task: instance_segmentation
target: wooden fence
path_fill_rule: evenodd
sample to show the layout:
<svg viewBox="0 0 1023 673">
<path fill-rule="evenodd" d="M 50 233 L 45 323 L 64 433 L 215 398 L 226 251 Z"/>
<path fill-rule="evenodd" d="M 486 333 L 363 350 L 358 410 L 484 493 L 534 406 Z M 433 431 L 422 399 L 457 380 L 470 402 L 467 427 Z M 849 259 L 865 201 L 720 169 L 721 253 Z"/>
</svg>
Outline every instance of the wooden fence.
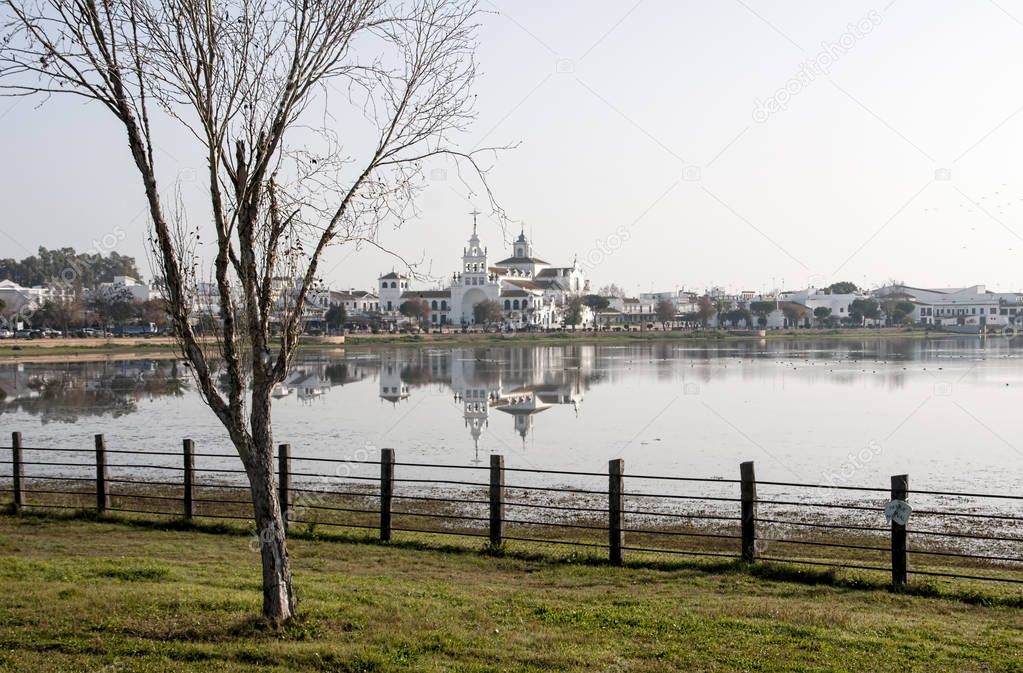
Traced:
<svg viewBox="0 0 1023 673">
<path fill-rule="evenodd" d="M 447 465 L 398 461 L 394 449 L 381 449 L 379 459 L 340 459 L 292 455 L 289 444 L 281 444 L 278 457 L 279 499 L 288 525 L 329 526 L 375 531 L 381 541 L 390 541 L 397 532 L 477 537 L 495 548 L 517 543 L 568 545 L 602 551 L 611 565 L 665 554 L 739 559 L 752 564 L 763 560 L 886 573 L 894 587 L 906 585 L 912 575 L 1023 584 L 1022 496 L 910 489 L 908 475 L 893 475 L 888 487 L 836 486 L 757 480 L 753 462 L 741 463 L 736 479 L 627 474 L 623 459 L 610 460 L 606 473 L 506 467 L 503 455 L 492 455 L 488 465 Z M 207 519 L 250 520 L 244 469 L 233 452 L 200 453 L 191 439 L 183 439 L 181 451 L 143 451 L 108 447 L 103 435 L 95 435 L 93 447 L 28 447 L 16 431 L 9 447 L 9 488 L 0 488 L 15 513 L 35 508 L 82 510 Z M 893 501 L 909 502 L 913 498 L 912 525 L 885 520 L 884 508 Z"/>
</svg>

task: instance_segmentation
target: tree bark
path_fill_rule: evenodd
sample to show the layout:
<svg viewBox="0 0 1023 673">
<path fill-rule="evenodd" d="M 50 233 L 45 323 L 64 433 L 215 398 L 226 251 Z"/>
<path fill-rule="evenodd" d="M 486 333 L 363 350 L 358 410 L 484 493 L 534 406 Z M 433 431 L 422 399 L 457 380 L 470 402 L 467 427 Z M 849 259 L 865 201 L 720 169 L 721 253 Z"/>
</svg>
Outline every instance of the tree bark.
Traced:
<svg viewBox="0 0 1023 673">
<path fill-rule="evenodd" d="M 285 527 L 277 495 L 277 485 L 274 467 L 274 451 L 270 421 L 269 394 L 262 396 L 266 401 L 258 399 L 254 391 L 251 418 L 252 431 L 250 452 L 251 464 L 246 466 L 249 478 L 262 565 L 263 601 L 263 615 L 272 624 L 281 624 L 295 615 L 295 605 Z"/>
</svg>

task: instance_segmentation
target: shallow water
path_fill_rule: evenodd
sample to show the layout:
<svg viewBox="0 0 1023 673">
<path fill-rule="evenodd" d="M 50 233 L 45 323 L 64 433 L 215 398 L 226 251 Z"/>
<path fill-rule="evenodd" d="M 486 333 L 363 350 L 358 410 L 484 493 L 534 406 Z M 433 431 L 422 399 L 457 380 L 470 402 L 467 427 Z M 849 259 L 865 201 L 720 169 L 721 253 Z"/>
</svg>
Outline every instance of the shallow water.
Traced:
<svg viewBox="0 0 1023 673">
<path fill-rule="evenodd" d="M 943 339 L 792 340 L 699 346 L 684 343 L 393 349 L 330 354 L 307 353 L 296 360 L 294 380 L 275 403 L 275 438 L 291 444 L 294 455 L 375 460 L 381 447 L 394 447 L 399 460 L 484 465 L 490 453 L 505 454 L 507 466 L 604 472 L 610 458 L 624 457 L 628 474 L 737 478 L 740 461 L 755 460 L 758 479 L 819 484 L 887 487 L 890 475 L 908 473 L 914 488 L 1023 493 L 1023 341 L 958 337 Z M 185 436 L 195 440 L 200 452 L 229 452 L 222 428 L 196 394 L 186 368 L 172 361 L 129 360 L 121 362 L 0 365 L 0 424 L 4 432 L 22 431 L 26 445 L 90 449 L 94 433 L 104 433 L 108 447 L 175 452 Z"/>
</svg>

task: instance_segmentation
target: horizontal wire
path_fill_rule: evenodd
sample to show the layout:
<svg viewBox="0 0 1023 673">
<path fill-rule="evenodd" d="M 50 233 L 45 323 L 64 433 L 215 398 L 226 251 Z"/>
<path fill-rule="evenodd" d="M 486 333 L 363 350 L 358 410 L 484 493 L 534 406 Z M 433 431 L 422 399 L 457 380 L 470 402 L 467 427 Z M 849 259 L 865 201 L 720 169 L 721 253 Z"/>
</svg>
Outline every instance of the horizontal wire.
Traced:
<svg viewBox="0 0 1023 673">
<path fill-rule="evenodd" d="M 757 559 L 761 560 L 819 566 L 834 568 L 839 568 L 865 570 L 884 572 L 888 573 L 891 572 L 891 567 L 886 567 L 868 566 L 853 564 L 833 563 L 776 557 L 758 556 Z"/>
<path fill-rule="evenodd" d="M 755 480 L 756 486 L 766 485 L 771 486 L 780 486 L 804 488 L 846 490 L 861 491 L 890 493 L 891 488 L 853 486 L 839 485 L 813 484 L 808 484 L 792 482 L 767 481 Z"/>
<path fill-rule="evenodd" d="M 972 554 L 961 552 L 940 551 L 928 550 L 919 550 L 911 549 L 906 552 L 912 554 L 947 556 L 983 560 L 1018 562 L 1023 563 L 1023 558 L 1017 557 L 989 556 L 980 554 Z"/>
<path fill-rule="evenodd" d="M 424 529 L 403 528 L 391 527 L 392 532 L 393 531 L 419 533 L 445 535 L 450 535 L 485 538 L 489 537 L 489 534 L 481 533 L 476 533 L 465 531 L 424 530 Z"/>
<path fill-rule="evenodd" d="M 770 538 L 757 538 L 757 541 L 785 544 L 817 546 L 837 548 L 853 549 L 874 551 L 889 552 L 891 548 L 885 547 L 880 547 L 842 543 L 834 543 L 792 539 Z"/>
<path fill-rule="evenodd" d="M 608 545 L 604 544 L 581 542 L 575 542 L 563 540 L 545 539 L 529 538 L 514 536 L 509 536 L 505 535 L 502 539 L 506 540 L 530 542 L 545 544 L 551 544 L 588 547 L 606 549 Z"/>
<path fill-rule="evenodd" d="M 622 551 L 633 551 L 653 553 L 662 553 L 682 555 L 707 556 L 736 559 L 740 556 L 734 553 L 699 551 L 695 551 L 672 549 L 623 546 Z"/>
<path fill-rule="evenodd" d="M 992 581 L 1023 584 L 1023 579 L 983 576 L 957 574 L 928 571 L 912 570 L 908 570 L 908 574 L 964 579 L 968 579 L 986 581 Z"/>
<path fill-rule="evenodd" d="M 712 533 L 703 533 L 683 531 L 672 531 L 645 529 L 622 528 L 623 532 L 638 534 L 653 535 L 661 535 L 691 537 L 698 537 L 722 539 L 742 539 L 742 535 L 736 535 Z"/>
<path fill-rule="evenodd" d="M 764 519 L 758 518 L 754 520 L 759 523 L 763 523 L 798 526 L 824 528 L 842 530 L 849 530 L 890 533 L 890 528 L 884 528 L 865 526 L 860 526 L 852 524 L 826 524 L 811 522 L 798 522 L 789 520 L 773 519 Z"/>
<path fill-rule="evenodd" d="M 991 536 L 976 534 L 945 532 L 909 529 L 908 533 L 912 535 L 921 535 L 960 538 L 979 540 L 999 541 L 1008 542 L 1023 542 L 1023 538 L 999 536 Z"/>
</svg>

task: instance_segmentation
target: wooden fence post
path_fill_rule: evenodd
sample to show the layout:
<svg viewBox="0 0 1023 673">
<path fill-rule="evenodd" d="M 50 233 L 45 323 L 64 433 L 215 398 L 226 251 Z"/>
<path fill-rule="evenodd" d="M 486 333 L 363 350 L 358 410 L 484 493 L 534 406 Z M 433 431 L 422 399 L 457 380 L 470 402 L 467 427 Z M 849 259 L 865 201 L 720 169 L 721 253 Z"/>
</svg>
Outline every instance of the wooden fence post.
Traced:
<svg viewBox="0 0 1023 673">
<path fill-rule="evenodd" d="M 623 561 L 624 534 L 623 530 L 624 512 L 624 459 L 611 459 L 609 464 L 609 559 L 611 564 L 621 565 Z"/>
<path fill-rule="evenodd" d="M 891 552 L 892 586 L 906 586 L 908 579 L 907 531 L 905 525 L 901 525 L 892 520 L 891 525 Z M 908 501 L 909 492 L 908 475 L 897 475 L 891 477 L 891 499 Z"/>
<path fill-rule="evenodd" d="M 279 503 L 283 524 L 286 531 L 289 527 L 289 522 L 291 511 L 292 496 L 291 489 L 291 457 L 290 444 L 280 444 L 278 452 L 278 464 L 279 486 L 278 491 Z"/>
<path fill-rule="evenodd" d="M 104 514 L 111 505 L 108 482 L 108 473 L 106 459 L 106 451 L 104 435 L 100 434 L 95 434 L 96 468 L 96 508 L 98 514 Z"/>
<path fill-rule="evenodd" d="M 392 503 L 395 456 L 394 449 L 390 448 L 381 449 L 380 511 L 380 529 L 379 533 L 381 541 L 391 541 L 391 507 Z"/>
<path fill-rule="evenodd" d="M 194 515 L 194 473 L 195 469 L 194 458 L 194 442 L 190 439 L 183 439 L 183 515 L 186 520 L 191 520 Z"/>
<path fill-rule="evenodd" d="M 490 523 L 489 532 L 490 544 L 492 548 L 499 548 L 503 543 L 505 510 L 504 497 L 504 456 L 492 454 L 490 458 L 490 488 L 489 492 L 490 508 Z"/>
<path fill-rule="evenodd" d="M 20 432 L 12 432 L 12 472 L 14 499 L 13 500 L 13 508 L 15 513 L 20 512 L 25 506 L 23 453 L 22 436 Z"/>
<path fill-rule="evenodd" d="M 754 466 L 754 461 L 740 463 L 741 509 L 741 554 L 743 562 L 752 563 L 756 558 L 756 518 L 757 514 L 756 493 L 756 484 Z"/>
</svg>

